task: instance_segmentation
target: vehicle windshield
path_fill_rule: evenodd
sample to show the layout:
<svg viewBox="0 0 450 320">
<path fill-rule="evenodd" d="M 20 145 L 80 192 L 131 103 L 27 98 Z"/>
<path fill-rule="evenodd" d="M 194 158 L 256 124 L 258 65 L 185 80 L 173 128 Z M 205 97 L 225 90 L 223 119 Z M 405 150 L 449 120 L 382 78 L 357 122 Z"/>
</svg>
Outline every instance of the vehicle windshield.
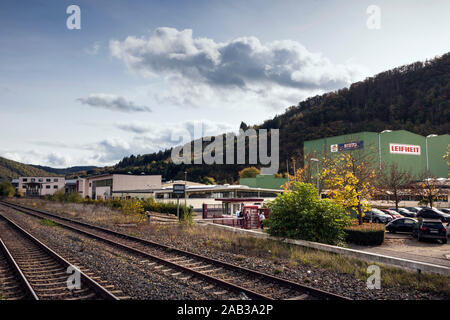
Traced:
<svg viewBox="0 0 450 320">
<path fill-rule="evenodd" d="M 424 222 L 423 225 L 427 227 L 434 228 L 438 228 L 438 229 L 443 227 L 442 223 L 436 222 Z"/>
<path fill-rule="evenodd" d="M 385 213 L 382 211 L 378 209 L 372 209 L 371 211 L 376 214 L 380 214 L 384 215 Z"/>
</svg>

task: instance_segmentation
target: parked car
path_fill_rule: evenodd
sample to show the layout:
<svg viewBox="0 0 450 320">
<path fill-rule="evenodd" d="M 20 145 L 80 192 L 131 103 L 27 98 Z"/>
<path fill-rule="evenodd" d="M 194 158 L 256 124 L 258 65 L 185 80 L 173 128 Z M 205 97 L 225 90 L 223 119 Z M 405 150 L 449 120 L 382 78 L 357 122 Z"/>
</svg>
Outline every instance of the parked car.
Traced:
<svg viewBox="0 0 450 320">
<path fill-rule="evenodd" d="M 446 208 L 439 208 L 439 210 L 447 214 L 450 214 L 450 209 Z"/>
<path fill-rule="evenodd" d="M 408 217 L 416 217 L 416 213 L 409 210 L 405 208 L 398 208 L 397 210 L 394 208 L 390 208 L 388 209 L 397 212 L 403 216 Z"/>
<path fill-rule="evenodd" d="M 450 222 L 450 214 L 447 214 L 435 208 L 425 208 L 420 210 L 417 214 L 417 218 L 434 219 L 438 219 L 442 221 L 443 222 Z"/>
<path fill-rule="evenodd" d="M 392 233 L 401 232 L 405 232 L 412 233 L 414 226 L 418 223 L 417 220 L 410 218 L 400 218 L 394 220 L 390 222 L 386 225 L 386 230 L 387 230 Z"/>
<path fill-rule="evenodd" d="M 380 209 L 380 210 L 389 215 L 394 219 L 404 218 L 403 217 L 403 215 L 402 215 L 397 212 L 393 210 L 387 209 Z"/>
<path fill-rule="evenodd" d="M 430 219 L 422 218 L 424 219 L 419 219 L 418 223 L 414 225 L 413 232 L 412 231 L 413 236 L 419 240 L 427 238 L 430 239 L 434 239 L 441 240 L 445 245 L 447 242 L 447 231 L 440 219 Z"/>
<path fill-rule="evenodd" d="M 408 211 L 418 214 L 416 213 L 422 209 L 423 208 L 419 207 L 405 207 L 405 209 L 410 210 Z"/>
<path fill-rule="evenodd" d="M 387 223 L 393 220 L 393 218 L 389 215 L 378 209 L 372 209 L 364 213 L 363 220 L 363 221 L 370 222 L 372 219 L 372 222 L 379 223 Z"/>
</svg>

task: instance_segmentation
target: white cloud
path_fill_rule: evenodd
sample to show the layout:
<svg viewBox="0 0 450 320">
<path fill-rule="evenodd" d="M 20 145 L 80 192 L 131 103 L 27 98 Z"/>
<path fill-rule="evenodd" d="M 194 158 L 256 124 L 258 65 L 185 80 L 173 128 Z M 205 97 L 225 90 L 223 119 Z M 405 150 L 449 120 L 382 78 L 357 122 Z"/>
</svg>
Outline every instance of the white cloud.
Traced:
<svg viewBox="0 0 450 320">
<path fill-rule="evenodd" d="M 5 158 L 22 163 L 27 164 L 42 165 L 47 166 L 58 167 L 58 168 L 70 166 L 70 163 L 74 160 L 71 157 L 65 154 L 64 155 L 58 152 L 47 152 L 40 150 L 30 149 L 32 150 L 17 150 L 0 152 L 0 155 Z"/>
<path fill-rule="evenodd" d="M 136 112 L 151 112 L 150 108 L 146 106 L 139 106 L 135 104 L 131 101 L 129 101 L 122 97 L 117 95 L 109 94 L 97 93 L 99 94 L 92 94 L 85 98 L 80 98 L 76 99 L 83 104 L 88 105 L 92 107 L 101 108 L 107 109 L 112 111 L 129 112 L 127 113 Z"/>
<path fill-rule="evenodd" d="M 285 107 L 297 102 L 310 95 L 345 86 L 356 80 L 361 79 L 365 69 L 351 63 L 335 64 L 319 53 L 310 52 L 298 42 L 290 40 L 274 41 L 263 45 L 256 37 L 243 37 L 227 42 L 216 42 L 212 39 L 193 37 L 192 30 L 188 29 L 180 31 L 165 27 L 156 29 L 147 37 L 128 36 L 124 41 L 110 40 L 110 51 L 112 56 L 124 62 L 130 71 L 161 78 L 166 84 L 167 90 L 154 93 L 154 98 L 159 102 L 185 106 L 203 106 L 207 103 L 219 103 L 237 106 L 241 100 L 254 105 L 259 104 L 272 106 L 275 100 L 276 108 Z"/>
<path fill-rule="evenodd" d="M 94 42 L 91 47 L 87 48 L 84 50 L 86 54 L 91 55 L 97 55 L 101 47 L 99 42 Z"/>
</svg>

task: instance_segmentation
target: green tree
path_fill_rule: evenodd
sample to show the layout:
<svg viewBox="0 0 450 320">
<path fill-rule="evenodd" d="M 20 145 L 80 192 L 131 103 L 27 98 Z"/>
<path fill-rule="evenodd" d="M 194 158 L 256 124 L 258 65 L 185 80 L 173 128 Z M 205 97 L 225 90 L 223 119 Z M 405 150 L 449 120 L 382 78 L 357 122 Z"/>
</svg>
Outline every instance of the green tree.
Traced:
<svg viewBox="0 0 450 320">
<path fill-rule="evenodd" d="M 316 189 L 312 184 L 298 182 L 291 185 L 292 189 L 280 195 L 268 204 L 271 211 L 269 218 L 263 222 L 269 227 L 268 232 L 270 235 L 275 236 L 319 242 L 330 244 L 337 244 L 342 243 L 345 239 L 346 234 L 344 228 L 351 224 L 351 220 L 349 216 L 341 205 L 328 199 L 318 199 Z"/>
<path fill-rule="evenodd" d="M 10 183 L 6 181 L 4 181 L 0 183 L 0 196 L 3 197 L 13 197 L 15 193 L 15 189 L 13 185 Z"/>
<path fill-rule="evenodd" d="M 254 167 L 248 167 L 250 168 L 245 168 L 240 171 L 239 172 L 239 177 L 242 178 L 254 178 L 258 175 L 259 175 L 261 171 L 258 168 Z"/>
</svg>

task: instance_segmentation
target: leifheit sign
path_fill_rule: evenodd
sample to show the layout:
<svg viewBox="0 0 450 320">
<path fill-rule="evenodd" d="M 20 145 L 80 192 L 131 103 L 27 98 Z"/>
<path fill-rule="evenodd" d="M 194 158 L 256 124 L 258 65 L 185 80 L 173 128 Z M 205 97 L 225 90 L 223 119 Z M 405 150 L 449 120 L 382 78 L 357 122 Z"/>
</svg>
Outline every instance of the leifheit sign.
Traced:
<svg viewBox="0 0 450 320">
<path fill-rule="evenodd" d="M 420 155 L 421 153 L 421 147 L 418 145 L 412 145 L 402 144 L 390 143 L 390 153 L 395 154 L 399 154 L 416 155 Z"/>
</svg>

